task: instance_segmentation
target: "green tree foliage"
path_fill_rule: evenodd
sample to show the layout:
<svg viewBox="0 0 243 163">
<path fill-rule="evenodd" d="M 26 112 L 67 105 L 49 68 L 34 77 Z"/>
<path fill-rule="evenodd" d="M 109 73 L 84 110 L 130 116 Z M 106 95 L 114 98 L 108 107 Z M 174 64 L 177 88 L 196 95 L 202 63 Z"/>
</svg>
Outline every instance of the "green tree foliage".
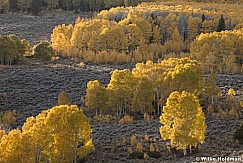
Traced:
<svg viewBox="0 0 243 163">
<path fill-rule="evenodd" d="M 94 149 L 90 135 L 92 131 L 89 123 L 89 119 L 84 115 L 82 110 L 79 110 L 77 106 L 60 105 L 45 111 L 43 111 L 35 117 L 28 117 L 22 128 L 22 133 L 18 130 L 11 130 L 8 134 L 3 136 L 0 143 L 0 161 L 3 162 L 77 162 L 77 158 L 83 158 Z"/>
<path fill-rule="evenodd" d="M 170 140 L 171 146 L 177 149 L 181 149 L 185 150 L 185 149 L 198 146 L 198 144 L 203 144 L 205 139 L 205 133 L 206 129 L 205 118 L 203 111 L 202 113 L 202 108 L 199 103 L 199 101 L 196 96 L 190 93 L 183 91 L 182 93 L 178 92 L 174 92 L 170 94 L 169 98 L 167 100 L 166 104 L 163 108 L 163 112 L 160 118 L 160 122 L 163 126 L 160 127 L 160 131 L 161 137 L 165 140 Z"/>
<path fill-rule="evenodd" d="M 241 125 L 236 131 L 234 135 L 234 139 L 239 141 L 240 144 L 243 144 L 243 124 L 241 124 Z"/>
<path fill-rule="evenodd" d="M 15 56 L 17 52 L 17 48 L 13 40 L 10 38 L 6 36 L 0 36 L 0 50 L 1 48 L 0 55 L 0 60 L 1 64 L 7 64 L 11 65 L 14 61 L 16 59 Z"/>
<path fill-rule="evenodd" d="M 52 48 L 50 43 L 45 41 L 43 41 L 41 42 L 34 47 L 34 58 L 40 60 L 47 61 L 52 59 L 52 56 L 53 58 L 55 54 Z"/>
<path fill-rule="evenodd" d="M 1 47 L 0 56 L 0 64 L 9 64 L 7 65 L 15 64 L 22 60 L 24 55 L 25 56 L 28 52 L 29 54 L 29 42 L 26 40 L 22 40 L 18 37 L 14 35 L 11 35 L 7 36 L 0 36 L 0 49 Z"/>
<path fill-rule="evenodd" d="M 20 59 L 21 61 L 21 59 L 25 53 L 26 52 L 25 45 L 22 41 L 23 40 L 20 40 L 17 36 L 13 35 L 9 35 L 8 37 L 12 40 L 16 47 L 17 53 L 16 51 L 15 58 L 15 59 L 17 63 Z"/>
</svg>

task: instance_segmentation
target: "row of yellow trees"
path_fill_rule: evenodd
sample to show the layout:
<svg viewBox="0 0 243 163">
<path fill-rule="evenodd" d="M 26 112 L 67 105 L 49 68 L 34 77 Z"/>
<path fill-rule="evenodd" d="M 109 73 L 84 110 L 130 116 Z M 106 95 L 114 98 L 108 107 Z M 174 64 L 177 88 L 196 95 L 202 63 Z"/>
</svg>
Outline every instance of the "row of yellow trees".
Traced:
<svg viewBox="0 0 243 163">
<path fill-rule="evenodd" d="M 204 74 L 202 69 L 197 61 L 186 58 L 179 59 L 175 58 L 172 58 L 156 64 L 149 60 L 146 64 L 142 63 L 138 63 L 135 68 L 131 71 L 127 69 L 123 70 L 114 70 L 111 77 L 110 83 L 105 87 L 97 80 L 89 82 L 87 86 L 86 105 L 89 109 L 96 110 L 96 114 L 108 111 L 112 111 L 118 115 L 124 115 L 132 112 L 153 113 L 156 111 L 160 117 L 160 121 L 162 125 L 160 129 L 160 134 L 164 140 L 169 140 L 172 148 L 183 150 L 186 155 L 186 149 L 196 147 L 200 144 L 204 143 L 206 127 L 204 114 L 201 107 L 197 96 L 204 91 L 209 100 L 217 96 L 218 92 L 217 86 L 214 80 L 208 80 L 206 90 L 204 90 Z M 160 110 L 162 105 L 164 109 Z"/>
<path fill-rule="evenodd" d="M 145 62 L 149 60 L 157 61 L 160 58 L 169 58 L 166 56 L 183 57 L 185 52 L 189 53 L 190 49 L 194 53 L 193 49 L 197 48 L 196 44 L 191 44 L 200 33 L 208 33 L 227 29 L 240 28 L 241 26 L 241 21 L 236 16 L 227 14 L 224 18 L 222 13 L 220 18 L 212 14 L 210 9 L 205 8 L 198 11 L 194 7 L 178 5 L 173 7 L 159 4 L 142 4 L 135 8 L 124 8 L 120 7 L 112 9 L 108 11 L 103 11 L 98 14 L 97 19 L 88 20 L 77 18 L 75 25 L 59 25 L 55 27 L 51 36 L 52 46 L 56 52 L 65 56 L 78 57 L 82 59 L 86 62 L 101 63 L 108 63 Z M 222 8 L 215 8 L 213 11 L 218 10 Z M 204 15 L 204 10 L 208 11 Z M 170 14 L 166 14 L 169 10 Z M 229 72 L 225 70 L 224 72 Z"/>
<path fill-rule="evenodd" d="M 155 113 L 156 111 L 159 116 L 161 112 L 161 108 L 165 103 L 170 94 L 175 91 L 186 91 L 196 95 L 197 96 L 203 92 L 205 99 L 210 102 L 218 97 L 221 91 L 216 84 L 216 80 L 208 80 L 207 85 L 204 85 L 204 73 L 200 65 L 197 61 L 186 58 L 179 59 L 175 58 L 170 58 L 170 59 L 161 61 L 160 63 L 154 63 L 151 61 L 146 62 L 146 64 L 142 63 L 138 63 L 135 68 L 131 71 L 127 69 L 123 70 L 114 70 L 109 83 L 106 87 L 97 80 L 91 81 L 87 84 L 86 105 L 89 109 L 96 110 L 96 113 L 100 112 L 100 113 L 111 110 L 119 115 L 123 115 L 130 112 Z"/>
<path fill-rule="evenodd" d="M 78 107 L 74 105 L 69 106 L 67 105 L 60 105 L 45 111 L 43 111 L 35 117 L 29 117 L 24 124 L 21 131 L 17 129 L 12 130 L 7 134 L 3 132 L 0 132 L 0 162 L 23 163 L 48 162 L 76 162 L 84 157 L 94 149 L 90 135 L 92 131 L 89 123 L 89 119 L 83 114 L 83 110 L 78 109 Z"/>
</svg>

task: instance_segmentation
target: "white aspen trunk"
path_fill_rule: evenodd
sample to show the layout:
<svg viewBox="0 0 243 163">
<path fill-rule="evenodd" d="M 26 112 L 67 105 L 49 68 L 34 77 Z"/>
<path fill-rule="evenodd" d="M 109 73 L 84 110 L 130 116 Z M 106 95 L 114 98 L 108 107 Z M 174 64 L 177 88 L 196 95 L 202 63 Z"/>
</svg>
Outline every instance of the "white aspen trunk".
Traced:
<svg viewBox="0 0 243 163">
<path fill-rule="evenodd" d="M 213 98 L 214 96 L 212 94 L 211 98 L 212 106 L 214 106 L 214 102 Z"/>
<path fill-rule="evenodd" d="M 77 154 L 75 154 L 74 163 L 77 163 Z"/>
<path fill-rule="evenodd" d="M 183 155 L 186 156 L 187 152 L 187 150 L 185 149 L 183 149 Z"/>
</svg>

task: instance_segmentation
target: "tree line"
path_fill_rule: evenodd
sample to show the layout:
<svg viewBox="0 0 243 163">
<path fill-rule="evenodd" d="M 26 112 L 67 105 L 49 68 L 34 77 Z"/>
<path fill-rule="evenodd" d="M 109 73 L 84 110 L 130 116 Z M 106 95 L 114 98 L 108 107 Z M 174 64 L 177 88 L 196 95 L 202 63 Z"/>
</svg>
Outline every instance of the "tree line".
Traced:
<svg viewBox="0 0 243 163">
<path fill-rule="evenodd" d="M 15 35 L 10 35 L 4 36 L 0 35 L 0 49 L 1 47 L 0 56 L 0 65 L 8 65 L 17 64 L 22 61 L 26 57 L 32 57 L 38 60 L 47 61 L 52 59 L 55 55 L 50 43 L 47 41 L 41 41 L 32 47 L 31 47 L 29 42 L 25 39 L 21 39 Z"/>
<path fill-rule="evenodd" d="M 209 15 L 192 13 L 190 9 L 179 11 L 176 13 L 172 12 L 166 14 L 163 8 L 159 5 L 153 6 L 153 11 L 146 11 L 144 5 L 148 7 L 151 5 L 142 4 L 134 9 L 121 7 L 114 8 L 108 11 L 106 10 L 100 12 L 95 19 L 88 20 L 78 18 L 75 24 L 55 26 L 51 38 L 53 48 L 57 53 L 65 56 L 82 58 L 85 62 L 104 63 L 145 62 L 149 60 L 157 61 L 159 59 L 165 59 L 171 57 L 180 57 L 189 56 L 191 43 L 202 33 L 218 32 L 226 30 L 231 30 L 235 28 L 240 28 L 240 22 L 235 21 L 234 17 L 224 17 L 222 14 L 217 17 L 213 16 L 209 13 Z M 188 14 L 183 13 L 188 11 Z"/>
<path fill-rule="evenodd" d="M 186 58 L 179 59 L 177 58 L 170 58 L 170 59 L 161 61 L 160 63 L 153 63 L 151 60 L 145 63 L 138 63 L 131 71 L 127 69 L 121 70 L 114 70 L 109 83 L 106 87 L 96 80 L 95 81 L 91 81 L 87 84 L 86 105 L 89 109 L 94 110 L 100 114 L 111 111 L 119 116 L 134 112 L 153 114 L 157 113 L 159 116 L 161 113 L 161 108 L 165 103 L 170 94 L 175 91 L 186 91 L 198 96 L 202 91 L 204 87 L 204 73 L 200 65 L 197 61 Z"/>
<path fill-rule="evenodd" d="M 0 3 L 0 9 L 3 14 L 4 10 L 8 10 L 14 12 L 20 11 L 25 12 L 32 12 L 33 14 L 37 14 L 41 11 L 46 9 L 51 10 L 61 9 L 65 10 L 78 12 L 89 11 L 98 12 L 104 9 L 109 9 L 113 7 L 122 6 L 135 6 L 139 3 L 146 1 L 152 1 L 150 0 L 2 0 Z"/>
<path fill-rule="evenodd" d="M 74 105 L 59 105 L 61 106 L 56 106 L 48 110 L 43 111 L 35 117 L 30 117 L 26 119 L 26 121 L 22 127 L 22 132 L 18 129 L 14 129 L 7 133 L 3 130 L 0 130 L 0 162 L 26 162 L 30 163 L 41 162 L 79 162 L 84 160 L 85 156 L 95 149 L 92 143 L 92 139 L 90 137 L 91 132 L 92 132 L 88 117 L 84 116 L 83 110 Z"/>
</svg>

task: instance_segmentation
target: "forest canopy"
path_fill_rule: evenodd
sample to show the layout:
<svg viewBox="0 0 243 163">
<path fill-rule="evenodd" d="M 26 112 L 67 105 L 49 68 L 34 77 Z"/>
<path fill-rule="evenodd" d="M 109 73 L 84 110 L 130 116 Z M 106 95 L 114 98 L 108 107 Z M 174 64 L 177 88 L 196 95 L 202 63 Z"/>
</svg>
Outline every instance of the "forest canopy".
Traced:
<svg viewBox="0 0 243 163">
<path fill-rule="evenodd" d="M 186 5 L 179 5 L 175 2 L 166 1 L 162 4 L 158 3 L 143 3 L 135 7 L 118 7 L 102 11 L 93 19 L 77 19 L 75 24 L 65 25 L 59 25 L 54 28 L 51 39 L 53 49 L 59 54 L 71 57 L 78 57 L 86 62 L 101 63 L 110 63 L 145 62 L 152 59 L 155 63 L 159 59 L 166 59 L 172 57 L 182 57 L 189 56 L 202 62 L 200 58 L 207 60 L 205 65 L 209 65 L 205 70 L 208 72 L 212 70 L 225 73 L 238 73 L 242 72 L 242 53 L 240 48 L 242 43 L 241 39 L 242 29 L 241 31 L 242 23 L 242 8 L 238 7 L 234 4 L 211 4 L 213 5 L 205 4 L 203 8 L 201 3 L 195 3 L 184 2 Z M 235 41 L 228 41 L 233 37 Z M 221 65 L 214 64 L 219 61 Z M 211 64 L 216 67 L 209 66 Z M 226 37 L 229 39 L 224 39 Z"/>
</svg>

